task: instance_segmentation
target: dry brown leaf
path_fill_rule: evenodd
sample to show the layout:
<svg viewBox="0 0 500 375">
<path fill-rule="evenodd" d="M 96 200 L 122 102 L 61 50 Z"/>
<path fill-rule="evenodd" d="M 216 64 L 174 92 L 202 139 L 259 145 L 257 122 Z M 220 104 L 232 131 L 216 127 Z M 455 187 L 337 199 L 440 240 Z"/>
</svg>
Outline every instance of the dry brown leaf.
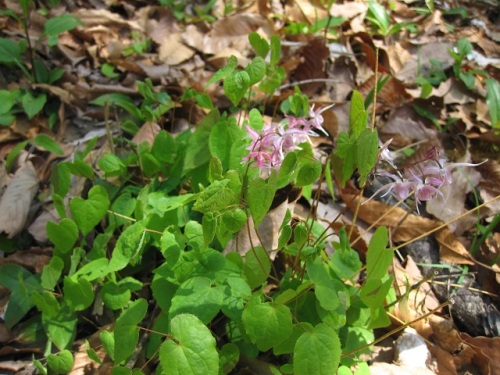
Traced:
<svg viewBox="0 0 500 375">
<path fill-rule="evenodd" d="M 15 263 L 20 265 L 37 273 L 41 273 L 44 267 L 49 263 L 52 256 L 52 252 L 51 249 L 45 248 L 30 248 L 32 249 L 21 251 L 17 251 L 11 254 L 6 258 L 0 258 L 0 265 L 8 263 Z"/>
<path fill-rule="evenodd" d="M 453 358 L 452 354 L 451 354 L 440 347 L 432 343 L 427 343 L 428 348 L 432 355 L 437 367 L 437 374 L 442 375 L 456 375 L 458 374 Z"/>
<path fill-rule="evenodd" d="M 94 374 L 104 374 L 109 373 L 104 371 L 104 368 L 107 368 L 107 363 L 105 362 L 106 352 L 101 344 L 100 338 L 100 333 L 102 330 L 111 329 L 112 325 L 107 325 L 91 335 L 87 339 L 90 348 L 92 348 L 96 353 L 98 357 L 105 364 L 100 365 L 89 358 L 86 351 L 87 347 L 86 342 L 80 345 L 74 357 L 74 364 L 72 369 L 67 375 L 82 375 L 91 373 Z"/>
<path fill-rule="evenodd" d="M 325 78 L 324 67 L 325 60 L 329 57 L 329 49 L 325 45 L 323 38 L 314 38 L 306 45 L 300 48 L 297 53 L 300 62 L 296 69 L 291 73 L 293 77 L 291 80 L 300 82 L 303 81 Z M 316 82 L 314 83 L 307 83 L 300 86 L 303 93 L 315 94 L 319 88 L 323 86 L 324 82 Z"/>
<path fill-rule="evenodd" d="M 499 359 L 500 349 L 500 337 L 472 337 L 465 333 L 460 333 L 460 335 L 464 340 L 471 347 L 474 352 L 473 362 L 480 368 L 482 375 L 496 375 L 500 374 L 500 363 Z"/>
<path fill-rule="evenodd" d="M 160 126 L 156 123 L 145 123 L 134 136 L 131 141 L 135 143 L 138 145 L 144 142 L 146 142 L 152 145 L 156 136 L 161 130 Z"/>
<path fill-rule="evenodd" d="M 448 228 L 444 228 L 436 233 L 436 239 L 440 245 L 440 259 L 443 261 L 448 262 L 452 264 L 467 264 L 472 265 L 476 263 L 471 260 L 472 258 L 470 253 Z"/>
<path fill-rule="evenodd" d="M 0 200 L 0 232 L 5 232 L 11 239 L 23 229 L 26 222 L 31 204 L 38 190 L 38 179 L 32 163 L 28 162 L 17 170 L 13 178 L 10 182 Z"/>
<path fill-rule="evenodd" d="M 168 65 L 176 65 L 181 63 L 189 59 L 194 55 L 195 51 L 184 44 L 181 40 L 181 35 L 177 33 L 172 33 L 165 36 L 161 42 L 158 54 L 158 58 L 163 62 Z"/>
<path fill-rule="evenodd" d="M 57 222 L 61 219 L 60 218 L 56 210 L 51 203 L 49 208 L 44 208 L 43 212 L 37 217 L 29 227 L 28 231 L 38 243 L 45 243 L 48 241 L 48 237 L 46 228 L 48 221 Z"/>
<path fill-rule="evenodd" d="M 405 242 L 413 239 L 432 230 L 441 224 L 440 222 L 419 216 L 411 214 L 399 207 L 394 207 L 374 200 L 370 200 L 364 204 L 360 205 L 358 213 L 359 218 L 369 224 L 377 222 L 377 226 L 387 226 L 391 232 L 393 241 L 398 242 Z M 353 213 L 360 198 L 356 195 L 346 193 L 341 193 L 341 197 Z"/>
<path fill-rule="evenodd" d="M 261 16 L 256 14 L 240 13 L 219 20 L 214 23 L 212 29 L 201 38 L 201 46 L 200 43 L 200 37 L 196 33 L 193 28 L 189 28 L 189 34 L 184 34 L 183 39 L 191 46 L 206 54 L 215 54 L 227 47 L 231 46 L 241 51 L 245 50 L 249 46 L 248 39 L 248 34 L 257 30 L 266 24 L 266 20 Z"/>
<path fill-rule="evenodd" d="M 377 111 L 385 111 L 389 109 L 398 108 L 408 101 L 412 97 L 407 93 L 403 84 L 394 77 L 390 77 L 389 79 L 377 95 Z M 357 89 L 365 98 L 372 89 L 373 90 L 375 83 L 375 76 L 373 75 Z"/>
<path fill-rule="evenodd" d="M 141 30 L 141 27 L 138 21 L 130 21 L 126 20 L 119 15 L 108 10 L 103 8 L 99 9 L 92 9 L 84 8 L 79 10 L 74 14 L 88 27 L 93 26 L 114 25 L 127 26 L 133 29 L 137 30 Z"/>
<path fill-rule="evenodd" d="M 402 147 L 407 146 L 417 141 L 424 141 L 437 138 L 437 130 L 435 127 L 431 128 L 426 127 L 411 105 L 404 105 L 403 107 L 397 108 L 390 111 L 389 116 L 385 124 L 380 129 L 380 134 L 385 138 L 393 138 L 392 146 L 396 147 Z"/>
<path fill-rule="evenodd" d="M 316 20 L 328 17 L 328 11 L 319 5 L 319 2 L 313 2 L 309 0 L 295 0 L 292 2 L 287 2 L 285 8 L 285 16 L 292 21 L 297 22 L 304 22 L 312 24 Z"/>
</svg>

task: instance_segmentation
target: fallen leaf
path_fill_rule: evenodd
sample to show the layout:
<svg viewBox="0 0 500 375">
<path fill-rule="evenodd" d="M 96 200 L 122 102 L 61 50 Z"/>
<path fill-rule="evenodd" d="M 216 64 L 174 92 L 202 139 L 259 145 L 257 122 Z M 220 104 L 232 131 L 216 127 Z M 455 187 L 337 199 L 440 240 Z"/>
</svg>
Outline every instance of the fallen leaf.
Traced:
<svg viewBox="0 0 500 375">
<path fill-rule="evenodd" d="M 500 374 L 500 362 L 498 356 L 500 352 L 500 337 L 472 337 L 465 333 L 460 333 L 461 338 L 471 347 L 474 353 L 473 361 L 480 369 L 482 375 L 495 375 Z"/>
<path fill-rule="evenodd" d="M 359 218 L 369 224 L 377 222 L 376 226 L 387 226 L 390 231 L 394 242 L 404 242 L 409 241 L 432 230 L 441 224 L 440 222 L 412 214 L 401 208 L 388 205 L 375 200 L 371 200 L 359 206 L 358 215 Z M 360 198 L 356 195 L 342 192 L 341 197 L 348 207 L 354 212 Z"/>
<path fill-rule="evenodd" d="M 168 65 L 176 65 L 181 63 L 191 58 L 195 54 L 194 50 L 188 47 L 183 43 L 182 43 L 180 34 L 173 33 L 164 37 L 160 45 L 158 53 L 158 58 L 164 63 Z"/>
<path fill-rule="evenodd" d="M 440 245 L 440 259 L 445 262 L 453 264 L 466 264 L 473 265 L 475 264 L 469 251 L 465 247 L 448 228 L 444 228 L 436 233 L 436 239 Z"/>
<path fill-rule="evenodd" d="M 32 162 L 28 162 L 17 170 L 13 178 L 10 182 L 0 200 L 0 232 L 5 232 L 10 239 L 21 232 L 26 222 L 32 201 L 38 190 L 38 180 Z"/>
<path fill-rule="evenodd" d="M 144 123 L 139 130 L 134 136 L 132 140 L 132 142 L 137 143 L 135 144 L 139 145 L 144 142 L 146 142 L 152 145 L 156 136 L 161 130 L 160 126 L 156 123 Z"/>
</svg>

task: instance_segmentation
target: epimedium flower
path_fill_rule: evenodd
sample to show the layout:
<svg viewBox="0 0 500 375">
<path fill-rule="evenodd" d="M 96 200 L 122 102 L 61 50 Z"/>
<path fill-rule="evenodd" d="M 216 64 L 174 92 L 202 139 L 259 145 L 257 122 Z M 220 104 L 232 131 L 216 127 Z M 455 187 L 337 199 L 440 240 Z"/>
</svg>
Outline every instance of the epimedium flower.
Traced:
<svg viewBox="0 0 500 375">
<path fill-rule="evenodd" d="M 374 193 L 365 203 L 380 193 L 384 192 L 383 196 L 393 192 L 398 199 L 405 200 L 412 194 L 414 195 L 417 211 L 418 213 L 418 205 L 422 202 L 431 200 L 439 196 L 445 201 L 444 195 L 440 188 L 453 184 L 452 173 L 457 167 L 475 167 L 487 161 L 478 164 L 468 163 L 450 163 L 444 158 L 440 158 L 439 152 L 436 147 L 431 147 L 425 154 L 425 158 L 400 172 L 394 163 L 388 151 L 388 146 L 391 140 L 380 146 L 379 156 L 379 160 L 383 160 L 388 163 L 393 167 L 397 174 L 383 171 L 376 174 L 388 177 L 394 181 L 383 186 Z"/>
<path fill-rule="evenodd" d="M 299 117 L 286 115 L 285 120 L 278 124 L 274 123 L 264 125 L 263 129 L 260 133 L 254 129 L 248 126 L 245 127 L 249 136 L 252 141 L 247 148 L 249 154 L 242 159 L 242 162 L 251 161 L 253 167 L 259 168 L 262 176 L 268 177 L 272 169 L 278 170 L 286 155 L 290 152 L 300 149 L 300 144 L 308 142 L 311 143 L 310 136 L 319 136 L 318 131 L 327 134 L 322 125 L 324 121 L 322 114 L 324 111 L 332 107 L 332 105 L 314 110 L 314 105 L 309 109 L 308 117 Z"/>
</svg>

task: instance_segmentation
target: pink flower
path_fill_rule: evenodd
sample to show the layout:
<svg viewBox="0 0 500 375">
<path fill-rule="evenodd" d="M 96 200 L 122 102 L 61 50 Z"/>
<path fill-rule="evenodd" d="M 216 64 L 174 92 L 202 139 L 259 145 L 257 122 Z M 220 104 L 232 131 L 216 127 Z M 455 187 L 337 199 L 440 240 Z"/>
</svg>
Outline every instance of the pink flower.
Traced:
<svg viewBox="0 0 500 375">
<path fill-rule="evenodd" d="M 241 160 L 244 162 L 249 161 L 255 162 L 251 165 L 261 170 L 261 175 L 268 176 L 272 169 L 279 169 L 287 153 L 300 149 L 300 144 L 307 142 L 311 142 L 310 137 L 318 134 L 313 130 L 320 130 L 326 133 L 322 127 L 323 119 L 321 113 L 332 106 L 330 106 L 314 111 L 314 105 L 309 111 L 309 118 L 286 116 L 286 121 L 279 124 L 266 124 L 260 133 L 254 129 L 248 126 L 245 127 L 252 143 L 246 148 L 251 152 Z"/>
<path fill-rule="evenodd" d="M 321 108 L 318 108 L 315 112 L 314 109 L 314 103 L 309 110 L 309 123 L 310 127 L 314 130 L 319 130 L 325 134 L 329 134 L 324 130 L 323 126 L 324 120 L 323 116 L 321 114 L 325 111 L 334 106 L 334 104 Z"/>
<path fill-rule="evenodd" d="M 398 175 L 386 172 L 377 173 L 378 175 L 387 176 L 394 181 L 383 186 L 374 193 L 368 200 L 369 201 L 380 192 L 385 191 L 384 196 L 392 192 L 401 200 L 407 199 L 412 192 L 415 197 L 416 207 L 418 213 L 418 205 L 422 202 L 429 201 L 439 196 L 445 200 L 441 187 L 452 185 L 452 173 L 455 168 L 464 166 L 465 167 L 478 166 L 486 161 L 478 164 L 466 163 L 449 163 L 443 158 L 439 158 L 439 151 L 433 146 L 425 155 L 425 159 L 414 164 L 402 173 L 398 170 L 389 154 L 385 152 L 390 141 L 381 146 L 380 159 L 385 161 L 391 165 L 396 171 Z"/>
</svg>

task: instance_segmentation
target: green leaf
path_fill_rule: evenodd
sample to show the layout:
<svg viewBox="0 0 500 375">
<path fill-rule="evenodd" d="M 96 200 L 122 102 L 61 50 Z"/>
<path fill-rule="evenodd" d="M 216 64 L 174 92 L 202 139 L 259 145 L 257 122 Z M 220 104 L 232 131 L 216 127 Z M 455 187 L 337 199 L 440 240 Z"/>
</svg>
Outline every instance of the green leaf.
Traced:
<svg viewBox="0 0 500 375">
<path fill-rule="evenodd" d="M 0 114 L 6 114 L 11 110 L 15 103 L 15 95 L 13 92 L 6 90 L 0 90 Z"/>
<path fill-rule="evenodd" d="M 252 292 L 250 287 L 246 280 L 239 276 L 230 276 L 225 278 L 223 286 L 224 296 L 223 305 L 221 309 L 226 316 L 235 321 L 241 321 L 241 318 L 245 304 L 250 299 Z"/>
<path fill-rule="evenodd" d="M 255 247 L 246 254 L 245 259 L 244 268 L 244 272 L 249 284 L 252 289 L 262 285 L 267 279 L 269 275 L 271 267 L 271 262 L 267 253 L 262 247 Z"/>
<path fill-rule="evenodd" d="M 202 191 L 192 209 L 203 213 L 212 212 L 218 212 L 223 210 L 232 205 L 238 204 L 239 200 L 231 188 L 227 187 L 230 181 L 229 179 L 223 179 L 225 180 L 215 181 Z"/>
<path fill-rule="evenodd" d="M 245 71 L 235 71 L 225 78 L 223 86 L 225 94 L 230 100 L 236 107 L 245 94 L 250 85 L 250 78 L 249 74 Z"/>
<path fill-rule="evenodd" d="M 208 329 L 198 318 L 193 315 L 187 314 L 182 314 L 173 318 L 171 322 L 171 333 L 173 337 L 166 340 L 161 346 L 159 355 L 164 374 L 169 375 L 197 375 L 218 374 L 219 370 L 219 358 L 216 347 L 216 341 Z"/>
<path fill-rule="evenodd" d="M 388 243 L 388 235 L 386 227 L 379 227 L 375 232 L 369 244 L 366 259 L 367 275 L 367 279 L 381 280 L 387 273 L 387 271 L 393 260 L 394 250 L 386 248 Z"/>
<path fill-rule="evenodd" d="M 33 141 L 33 144 L 38 147 L 40 147 L 57 155 L 64 155 L 63 151 L 56 141 L 49 136 L 45 134 L 38 134 Z"/>
<path fill-rule="evenodd" d="M 320 323 L 312 331 L 304 333 L 297 341 L 294 351 L 294 361 L 293 363 L 295 375 L 307 375 L 314 374 L 335 375 L 340 362 L 341 348 L 340 341 L 336 332 L 326 324 Z"/>
<path fill-rule="evenodd" d="M 67 253 L 72 249 L 76 242 L 78 238 L 78 228 L 74 221 L 68 218 L 63 218 L 59 223 L 55 223 L 50 221 L 47 224 L 46 229 L 49 240 L 55 245 L 56 249 L 62 253 Z"/>
<path fill-rule="evenodd" d="M 55 286 L 56 286 L 64 268 L 64 263 L 62 259 L 56 256 L 53 256 L 50 261 L 49 264 L 44 267 L 41 276 L 41 286 L 45 289 L 50 291 L 54 290 Z"/>
<path fill-rule="evenodd" d="M 347 247 L 342 247 L 336 250 L 331 256 L 330 265 L 334 272 L 340 277 L 348 280 L 352 280 L 354 276 L 358 273 L 362 266 L 362 263 L 359 258 L 359 254 L 347 244 Z M 347 240 L 347 234 L 344 227 L 341 228 L 340 237 L 344 236 Z"/>
<path fill-rule="evenodd" d="M 251 128 L 255 130 L 260 132 L 263 128 L 264 122 L 262 115 L 258 109 L 254 108 L 252 108 L 249 113 L 249 124 Z"/>
<path fill-rule="evenodd" d="M 295 345 L 297 341 L 305 332 L 310 332 L 315 328 L 309 323 L 301 323 L 294 325 L 293 329 L 291 333 L 283 342 L 279 344 L 274 347 L 273 352 L 275 355 L 290 354 L 294 352 Z"/>
<path fill-rule="evenodd" d="M 90 359 L 98 364 L 102 364 L 102 362 L 96 351 L 90 346 L 90 344 L 86 338 L 85 342 L 86 350 L 87 355 Z"/>
<path fill-rule="evenodd" d="M 54 163 L 51 169 L 51 173 L 50 178 L 53 193 L 58 195 L 64 198 L 69 191 L 71 185 L 71 176 L 70 171 L 66 163 Z"/>
<path fill-rule="evenodd" d="M 239 208 L 230 211 L 226 211 L 222 216 L 222 220 L 224 224 L 228 230 L 234 233 L 238 232 L 245 224 L 247 221 L 247 216 L 245 212 Z"/>
<path fill-rule="evenodd" d="M 236 344 L 232 343 L 227 343 L 222 346 L 219 354 L 220 360 L 220 371 L 223 374 L 229 374 L 235 367 L 239 363 L 240 352 L 239 348 Z"/>
<path fill-rule="evenodd" d="M 156 159 L 161 162 L 167 164 L 173 163 L 177 150 L 177 146 L 175 140 L 172 135 L 168 133 L 164 130 L 161 130 L 156 136 L 152 147 L 151 152 Z"/>
<path fill-rule="evenodd" d="M 118 227 L 123 225 L 132 221 L 131 219 L 128 219 L 133 213 L 137 205 L 137 200 L 132 197 L 131 193 L 125 192 L 117 197 L 111 205 L 111 210 L 114 212 L 109 214 L 110 222 L 114 224 Z M 112 213 L 115 213 L 124 216 L 119 216 Z"/>
<path fill-rule="evenodd" d="M 106 330 L 102 330 L 100 333 L 99 337 L 103 347 L 108 355 L 114 360 L 114 344 L 115 346 L 114 334 Z"/>
<path fill-rule="evenodd" d="M 71 213 L 80 230 L 83 235 L 87 235 L 101 220 L 106 214 L 110 203 L 106 191 L 103 187 L 96 185 L 89 191 L 87 200 L 80 197 L 76 197 L 71 200 L 69 204 Z"/>
<path fill-rule="evenodd" d="M 225 78 L 232 73 L 238 64 L 238 60 L 235 56 L 231 55 L 228 60 L 227 64 L 222 68 L 217 71 L 208 82 L 206 85 L 206 87 L 216 82 Z"/>
<path fill-rule="evenodd" d="M 332 154 L 332 162 L 334 173 L 341 181 L 342 187 L 344 187 L 346 182 L 352 175 L 355 170 L 357 165 L 356 156 L 356 143 L 354 138 L 349 136 L 346 132 L 341 132 L 337 139 L 337 149 L 336 153 Z"/>
<path fill-rule="evenodd" d="M 92 167 L 88 164 L 82 160 L 76 160 L 72 163 L 65 163 L 72 174 L 78 176 L 85 177 L 91 180 L 94 178 L 94 171 Z"/>
<path fill-rule="evenodd" d="M 193 277 L 182 284 L 174 295 L 169 313 L 169 317 L 174 317 L 181 314 L 188 313 L 193 315 L 200 319 L 204 324 L 208 324 L 218 313 L 223 303 L 223 293 L 221 289 L 212 285 L 212 281 L 208 278 L 204 277 Z"/>
<path fill-rule="evenodd" d="M 264 78 L 266 71 L 266 64 L 263 58 L 257 55 L 245 68 L 245 72 L 247 72 L 249 77 L 249 81 L 248 85 L 251 86 L 260 81 Z"/>
<path fill-rule="evenodd" d="M 126 110 L 130 114 L 138 119 L 144 119 L 139 109 L 133 101 L 127 96 L 123 94 L 115 93 L 106 94 L 99 97 L 91 101 L 90 103 L 95 105 L 104 106 L 111 106 L 115 105 Z"/>
<path fill-rule="evenodd" d="M 320 177 L 322 169 L 322 165 L 319 161 L 315 160 L 306 159 L 301 161 L 301 166 L 298 172 L 297 177 L 295 182 L 295 186 L 302 187 L 313 184 Z"/>
<path fill-rule="evenodd" d="M 256 178 L 250 181 L 248 188 L 248 193 L 247 195 L 248 203 L 255 227 L 257 227 L 264 218 L 271 206 L 277 189 L 277 175 L 275 171 L 273 171 L 267 181 L 259 177 Z"/>
<path fill-rule="evenodd" d="M 193 249 L 200 252 L 205 250 L 204 244 L 203 229 L 201 224 L 196 221 L 192 220 L 185 224 L 184 234 L 187 242 Z"/>
<path fill-rule="evenodd" d="M 57 316 L 60 310 L 60 306 L 58 302 L 53 293 L 48 292 L 44 291 L 42 292 L 34 292 L 31 297 L 38 310 L 46 317 L 52 317 Z"/>
<path fill-rule="evenodd" d="M 74 361 L 72 353 L 68 350 L 63 350 L 56 354 L 52 354 L 52 353 L 47 356 L 47 362 L 48 368 L 58 374 L 65 374 L 71 371 L 74 365 Z"/>
<path fill-rule="evenodd" d="M 230 157 L 233 144 L 243 136 L 240 128 L 234 123 L 227 121 L 222 121 L 215 124 L 210 133 L 209 140 L 209 145 L 210 153 L 213 157 L 217 157 L 221 161 L 224 172 L 229 168 Z"/>
<path fill-rule="evenodd" d="M 94 300 L 94 293 L 92 284 L 87 280 L 83 278 L 79 279 L 76 282 L 73 278 L 65 277 L 64 282 L 64 297 L 68 304 L 75 311 L 80 311 L 84 310 L 91 305 Z"/>
<path fill-rule="evenodd" d="M 371 1 L 369 4 L 369 10 L 367 15 L 367 19 L 368 19 L 378 27 L 382 33 L 382 34 L 386 35 L 390 27 L 390 20 L 389 15 L 384 6 L 375 2 Z"/>
<path fill-rule="evenodd" d="M 379 142 L 378 133 L 376 129 L 373 132 L 369 129 L 364 129 L 357 140 L 356 150 L 357 152 L 357 158 L 358 170 L 360 174 L 360 178 L 359 183 L 362 187 L 365 183 L 366 179 L 369 174 L 374 168 L 378 158 L 378 150 Z"/>
<path fill-rule="evenodd" d="M 52 17 L 44 23 L 44 34 L 48 36 L 49 40 L 48 42 L 49 46 L 53 46 L 57 44 L 59 35 L 74 28 L 78 26 L 82 23 L 78 18 L 69 14 L 65 14 L 60 16 Z"/>
<path fill-rule="evenodd" d="M 98 165 L 101 170 L 105 173 L 107 177 L 119 176 L 123 175 L 126 171 L 126 167 L 124 163 L 116 155 L 111 153 L 107 153 L 106 155 L 98 160 Z"/>
<path fill-rule="evenodd" d="M 131 264 L 136 264 L 145 246 L 149 239 L 149 234 L 144 226 L 141 222 L 136 222 L 127 228 L 119 237 L 112 255 L 107 272 L 112 272 L 120 270 Z"/>
<path fill-rule="evenodd" d="M 23 64 L 22 62 L 21 51 L 19 44 L 10 39 L 4 38 L 0 38 L 0 63 L 9 64 L 15 64 L 24 72 L 27 77 L 31 79 L 31 75 Z"/>
<path fill-rule="evenodd" d="M 202 108 L 210 110 L 214 109 L 214 105 L 213 105 L 211 97 L 208 94 L 204 93 L 196 93 L 195 98 L 196 103 Z"/>
<path fill-rule="evenodd" d="M 373 308 L 378 308 L 384 305 L 387 294 L 392 286 L 393 278 L 389 277 L 383 282 L 379 279 L 374 279 L 370 278 L 363 284 L 360 290 L 360 299 L 364 302 L 366 306 Z"/>
<path fill-rule="evenodd" d="M 266 351 L 283 342 L 292 332 L 293 327 L 291 314 L 290 310 L 287 306 L 268 302 L 262 303 L 257 295 L 249 301 L 243 312 L 242 319 L 243 325 L 247 333 L 251 340 L 257 347 L 261 351 Z"/>
<path fill-rule="evenodd" d="M 104 284 L 100 292 L 102 300 L 106 306 L 113 310 L 121 309 L 127 305 L 131 298 L 132 292 L 140 290 L 142 287 L 142 283 L 139 281 L 131 277 L 127 277 L 117 282 L 108 282 Z"/>
<path fill-rule="evenodd" d="M 116 363 L 120 363 L 124 361 L 132 355 L 137 345 L 139 337 L 139 329 L 137 325 L 143 320 L 147 312 L 148 304 L 146 300 L 141 298 L 131 303 L 127 309 L 123 311 L 116 321 L 114 332 L 114 359 Z"/>
<path fill-rule="evenodd" d="M 76 330 L 77 318 L 74 312 L 66 305 L 64 305 L 56 316 L 47 316 L 42 313 L 42 321 L 48 336 L 53 343 L 61 350 L 70 348 L 76 336 Z"/>
<path fill-rule="evenodd" d="M 11 329 L 15 324 L 21 320 L 24 316 L 34 305 L 31 298 L 31 292 L 42 289 L 37 279 L 26 269 L 16 264 L 5 264 L 0 267 L 0 285 L 1 285 L 10 290 L 11 293 L 5 314 L 4 319 L 7 328 Z"/>
<path fill-rule="evenodd" d="M 21 103 L 23 108 L 29 119 L 31 119 L 42 110 L 47 100 L 46 94 L 41 94 L 37 96 L 29 90 L 22 97 Z"/>
<path fill-rule="evenodd" d="M 71 276 L 74 280 L 78 280 L 80 278 L 84 278 L 89 281 L 95 280 L 103 276 L 107 273 L 108 259 L 106 258 L 98 258 L 86 264 L 79 269 L 73 274 Z"/>
<path fill-rule="evenodd" d="M 270 64 L 271 66 L 275 66 L 279 61 L 281 56 L 281 42 L 280 38 L 276 35 L 272 35 L 270 39 L 270 47 L 271 51 L 270 60 Z"/>
<path fill-rule="evenodd" d="M 268 42 L 256 32 L 251 32 L 248 36 L 249 41 L 252 47 L 257 53 L 260 57 L 265 58 L 269 52 L 270 46 Z"/>
<path fill-rule="evenodd" d="M 487 88 L 486 102 L 489 109 L 491 121 L 491 126 L 494 128 L 500 128 L 500 83 L 496 79 L 488 78 L 485 80 Z"/>
<path fill-rule="evenodd" d="M 321 307 L 329 311 L 334 311 L 341 305 L 340 294 L 345 292 L 345 288 L 341 282 L 335 279 L 331 278 L 327 270 L 327 266 L 322 261 L 319 257 L 318 257 L 313 260 L 307 260 L 307 267 L 308 275 L 315 285 L 315 293 Z"/>
<path fill-rule="evenodd" d="M 33 360 L 33 364 L 37 371 L 42 375 L 46 375 L 48 374 L 47 370 L 42 363 L 38 360 Z"/>
<path fill-rule="evenodd" d="M 103 75 L 109 78 L 115 78 L 119 77 L 119 74 L 115 71 L 115 67 L 113 64 L 107 63 L 105 63 L 101 65 L 101 71 Z"/>
<path fill-rule="evenodd" d="M 367 125 L 367 121 L 368 113 L 367 113 L 362 95 L 355 89 L 352 94 L 351 102 L 350 106 L 349 123 L 349 133 L 353 135 L 356 140 L 361 133 L 365 129 Z"/>
</svg>

